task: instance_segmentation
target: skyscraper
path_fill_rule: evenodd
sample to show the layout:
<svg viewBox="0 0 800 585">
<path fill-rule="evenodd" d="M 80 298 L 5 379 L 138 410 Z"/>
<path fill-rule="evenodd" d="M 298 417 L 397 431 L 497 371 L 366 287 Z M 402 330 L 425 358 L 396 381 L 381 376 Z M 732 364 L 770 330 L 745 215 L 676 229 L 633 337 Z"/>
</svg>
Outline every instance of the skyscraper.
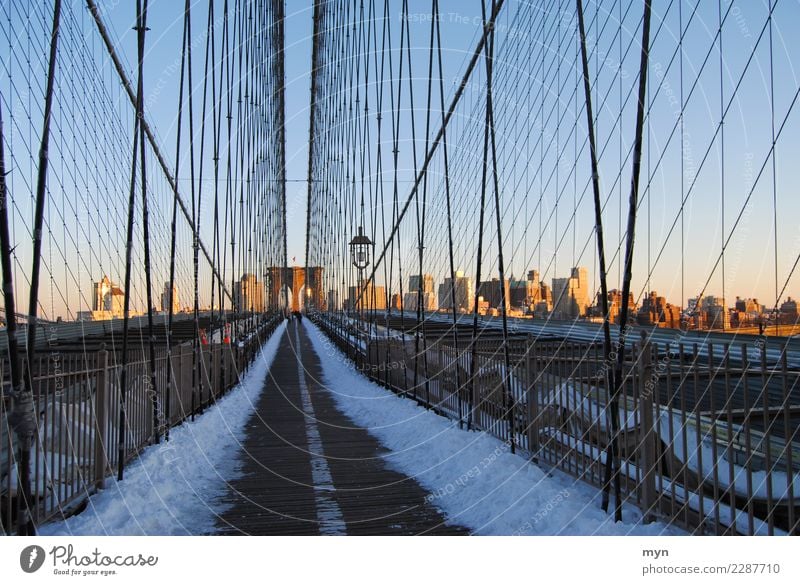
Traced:
<svg viewBox="0 0 800 585">
<path fill-rule="evenodd" d="M 106 274 L 100 281 L 93 283 L 93 290 L 94 294 L 92 310 L 90 313 L 86 312 L 82 312 L 81 318 L 95 320 L 104 320 L 124 317 L 124 310 L 125 294 L 119 286 L 109 279 Z"/>
<path fill-rule="evenodd" d="M 421 281 L 422 293 L 434 293 L 434 280 L 432 275 L 423 273 Z M 418 291 L 420 287 L 420 277 L 418 274 L 409 276 L 409 285 L 408 291 L 413 292 Z"/>
<path fill-rule="evenodd" d="M 339 292 L 335 289 L 329 289 L 327 295 L 327 310 L 332 311 L 337 311 L 342 308 L 339 301 Z"/>
<path fill-rule="evenodd" d="M 462 271 L 455 272 L 455 306 L 457 311 L 462 312 L 471 312 L 474 304 L 474 295 L 472 282 L 470 278 L 465 276 Z M 438 286 L 439 309 L 453 310 L 452 296 L 453 288 L 452 279 L 446 277 L 442 284 Z"/>
<path fill-rule="evenodd" d="M 553 310 L 557 317 L 567 319 L 573 319 L 585 315 L 589 302 L 589 294 L 588 271 L 585 267 L 573 267 L 569 278 L 554 278 L 552 282 Z"/>
<path fill-rule="evenodd" d="M 503 304 L 503 298 L 505 299 L 505 310 L 509 308 L 511 296 L 509 281 L 504 280 L 502 289 L 498 278 L 493 278 L 492 280 L 480 282 L 478 294 L 483 297 L 489 304 L 489 308 L 494 308 L 501 309 Z M 503 292 L 505 292 L 505 296 L 503 297 Z"/>
<path fill-rule="evenodd" d="M 170 284 L 168 281 L 164 283 L 163 290 L 161 297 L 161 306 L 163 312 L 168 312 L 171 304 L 173 314 L 180 311 L 178 288 L 174 285 L 170 288 Z"/>
<path fill-rule="evenodd" d="M 264 300 L 265 292 L 263 283 L 258 280 L 254 274 L 249 273 L 245 273 L 238 282 L 235 283 L 234 292 L 234 306 L 236 312 L 263 312 L 265 308 Z"/>
<path fill-rule="evenodd" d="M 428 274 L 423 274 L 421 280 L 419 275 L 410 275 L 408 282 L 408 291 L 404 294 L 403 301 L 403 310 L 414 311 L 418 310 L 418 305 L 417 298 L 420 293 L 420 285 L 422 289 L 422 309 L 425 311 L 435 311 L 437 308 L 437 299 L 434 290 L 434 280 L 432 275 Z"/>
<path fill-rule="evenodd" d="M 375 285 L 372 280 L 362 283 L 360 287 L 356 286 L 349 287 L 348 296 L 348 306 L 350 310 L 358 311 L 362 309 L 367 311 L 372 310 L 385 310 L 387 301 L 385 287 Z"/>
<path fill-rule="evenodd" d="M 666 302 L 665 296 L 658 296 L 657 291 L 651 291 L 642 301 L 642 306 L 636 313 L 638 322 L 643 325 L 654 325 L 661 327 L 680 328 L 680 308 Z M 629 299 L 629 303 L 632 308 L 632 314 L 635 310 L 635 306 L 631 295 Z"/>
</svg>

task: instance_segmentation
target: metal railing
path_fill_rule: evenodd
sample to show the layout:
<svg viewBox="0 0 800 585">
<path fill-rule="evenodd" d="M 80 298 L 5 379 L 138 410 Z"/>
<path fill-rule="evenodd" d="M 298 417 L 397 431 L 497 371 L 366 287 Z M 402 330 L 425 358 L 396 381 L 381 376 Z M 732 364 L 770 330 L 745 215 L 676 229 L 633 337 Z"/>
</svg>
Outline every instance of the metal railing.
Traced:
<svg viewBox="0 0 800 585">
<path fill-rule="evenodd" d="M 623 370 L 619 404 L 620 479 L 624 500 L 641 508 L 646 522 L 656 518 L 681 526 L 694 533 L 729 534 L 797 534 L 800 521 L 800 444 L 797 437 L 800 424 L 800 372 L 789 367 L 786 350 L 768 360 L 765 345 L 683 343 L 679 337 L 669 343 L 656 343 L 644 338 L 636 342 Z M 458 348 L 447 338 L 432 339 L 423 344 L 412 336 L 394 331 L 375 331 L 374 327 L 340 315 L 320 314 L 314 320 L 366 376 L 394 391 L 461 422 L 463 427 L 488 432 L 527 454 L 535 463 L 560 470 L 603 489 L 609 413 L 608 373 L 614 365 L 605 363 L 602 345 L 588 342 L 538 341 L 533 337 L 509 340 L 511 371 L 506 372 L 502 340 L 459 341 Z"/>
<path fill-rule="evenodd" d="M 53 518 L 71 513 L 90 495 L 104 486 L 105 478 L 119 467 L 120 364 L 116 353 L 104 349 L 95 353 L 42 353 L 37 357 L 33 383 L 37 423 L 31 459 L 32 518 L 37 525 Z M 200 412 L 238 383 L 241 374 L 255 358 L 260 348 L 282 319 L 282 314 L 244 321 L 231 343 L 216 343 L 212 336 L 210 344 L 189 341 L 172 347 L 170 353 L 164 346 L 156 355 L 156 389 L 151 388 L 147 352 L 143 349 L 130 352 L 125 397 L 125 430 L 124 463 L 135 457 L 142 448 L 168 438 L 169 429 Z M 8 424 L 10 405 L 8 372 L 0 372 L 0 533 L 13 534 L 17 503 L 17 479 L 15 437 Z"/>
</svg>

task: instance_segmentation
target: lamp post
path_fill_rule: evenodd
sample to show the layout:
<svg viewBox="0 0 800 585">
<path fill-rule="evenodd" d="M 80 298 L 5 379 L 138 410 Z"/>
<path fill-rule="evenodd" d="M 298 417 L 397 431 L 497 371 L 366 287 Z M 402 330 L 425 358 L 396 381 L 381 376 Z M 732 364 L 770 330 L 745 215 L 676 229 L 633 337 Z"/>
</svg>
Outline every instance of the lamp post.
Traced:
<svg viewBox="0 0 800 585">
<path fill-rule="evenodd" d="M 357 235 L 349 242 L 352 264 L 358 269 L 358 295 L 356 298 L 362 297 L 364 292 L 363 273 L 364 269 L 370 264 L 370 254 L 373 243 L 363 232 L 363 227 L 359 226 Z M 363 321 L 363 298 L 358 302 L 359 314 Z"/>
</svg>

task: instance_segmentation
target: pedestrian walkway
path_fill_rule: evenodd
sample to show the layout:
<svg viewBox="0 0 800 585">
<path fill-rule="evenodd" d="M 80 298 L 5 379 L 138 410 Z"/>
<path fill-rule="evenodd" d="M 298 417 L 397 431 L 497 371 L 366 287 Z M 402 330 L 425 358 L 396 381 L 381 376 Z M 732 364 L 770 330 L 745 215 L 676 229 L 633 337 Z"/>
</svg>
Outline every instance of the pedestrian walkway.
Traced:
<svg viewBox="0 0 800 585">
<path fill-rule="evenodd" d="M 426 493 L 414 480 L 387 468 L 382 455 L 387 451 L 364 429 L 358 427 L 337 409 L 327 389 L 323 386 L 321 365 L 304 327 L 294 319 L 285 330 L 255 413 L 248 422 L 242 449 L 242 475 L 232 482 L 225 503 L 229 505 L 218 521 L 219 534 L 284 535 L 467 534 L 466 528 L 446 524 L 443 515 L 425 501 Z"/>
</svg>

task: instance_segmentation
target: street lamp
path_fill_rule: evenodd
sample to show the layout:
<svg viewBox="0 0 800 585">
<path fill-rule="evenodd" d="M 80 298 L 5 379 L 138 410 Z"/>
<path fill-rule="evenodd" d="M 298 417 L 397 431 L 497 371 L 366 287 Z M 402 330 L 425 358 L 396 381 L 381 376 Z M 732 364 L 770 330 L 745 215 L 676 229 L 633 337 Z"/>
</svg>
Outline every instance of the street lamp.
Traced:
<svg viewBox="0 0 800 585">
<path fill-rule="evenodd" d="M 351 252 L 351 256 L 353 264 L 359 271 L 363 271 L 370 263 L 370 250 L 373 242 L 363 233 L 363 227 L 359 226 L 357 235 L 353 238 L 349 244 Z"/>
<path fill-rule="evenodd" d="M 350 241 L 349 245 L 351 254 L 352 264 L 357 268 L 359 273 L 358 284 L 359 297 L 363 294 L 363 271 L 370 263 L 370 253 L 373 243 L 363 232 L 363 227 L 359 225 L 357 235 Z M 359 310 L 363 305 L 363 300 L 359 302 Z"/>
</svg>

